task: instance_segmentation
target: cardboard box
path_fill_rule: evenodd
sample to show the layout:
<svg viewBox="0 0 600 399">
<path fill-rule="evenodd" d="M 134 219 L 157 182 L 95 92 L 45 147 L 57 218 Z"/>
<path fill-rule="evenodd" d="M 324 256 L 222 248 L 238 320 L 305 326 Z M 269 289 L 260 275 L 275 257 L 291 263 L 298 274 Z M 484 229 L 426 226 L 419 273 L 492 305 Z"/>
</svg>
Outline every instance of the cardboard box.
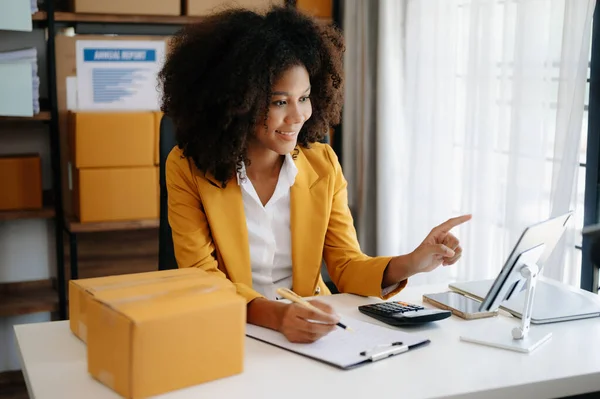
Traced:
<svg viewBox="0 0 600 399">
<path fill-rule="evenodd" d="M 333 7 L 332 0 L 296 0 L 296 8 L 304 13 L 315 17 L 328 18 L 332 17 L 332 9 Z"/>
<path fill-rule="evenodd" d="M 163 113 L 161 112 L 154 112 L 155 128 L 155 147 L 154 160 L 154 164 L 158 166 L 160 165 L 160 126 L 163 115 Z"/>
<path fill-rule="evenodd" d="M 211 279 L 197 279 L 195 284 L 184 281 L 150 287 L 144 286 L 118 291 L 107 291 L 98 293 L 88 301 L 88 371 L 96 379 L 126 398 L 146 398 L 240 373 L 243 371 L 243 363 L 246 308 L 245 300 L 235 292 L 235 287 L 227 280 L 215 276 Z M 229 283 L 226 288 L 222 283 Z"/>
<path fill-rule="evenodd" d="M 92 222 L 115 221 L 151 219 L 159 218 L 158 185 L 156 166 L 149 167 L 115 168 L 85 169 L 75 169 L 73 173 L 73 198 L 75 214 L 81 223 Z"/>
<path fill-rule="evenodd" d="M 284 6 L 284 0 L 185 0 L 185 15 L 192 16 L 203 16 L 211 13 L 221 11 L 233 7 L 246 8 L 261 12 L 264 11 L 273 5 Z"/>
<path fill-rule="evenodd" d="M 42 206 L 42 192 L 41 161 L 39 155 L 13 155 L 9 156 L 0 156 L 0 189 L 2 193 L 0 196 L 0 210 L 11 210 L 40 209 Z"/>
<path fill-rule="evenodd" d="M 180 0 L 104 0 L 100 1 L 96 0 L 71 0 L 71 7 L 73 12 L 80 13 L 115 14 L 153 15 L 181 15 L 181 9 Z"/>
<path fill-rule="evenodd" d="M 154 113 L 150 112 L 71 112 L 69 116 L 69 128 L 73 162 L 76 168 L 91 168 L 141 166 L 153 166 L 156 148 L 155 138 L 156 130 Z"/>
<path fill-rule="evenodd" d="M 77 76 L 76 57 L 76 44 L 78 40 L 89 40 L 114 41 L 117 43 L 120 41 L 145 41 L 147 40 L 168 42 L 169 37 L 161 36 L 120 35 L 118 36 L 96 35 L 89 35 L 79 34 L 72 36 L 58 34 L 55 39 L 56 53 L 57 102 L 59 114 L 58 118 L 60 137 L 61 173 L 63 208 L 66 216 L 71 218 L 74 214 L 74 206 L 72 196 L 71 177 L 72 169 L 72 148 L 70 148 L 68 122 L 67 98 L 66 81 L 68 77 Z"/>
<path fill-rule="evenodd" d="M 69 280 L 69 316 L 70 328 L 74 335 L 81 339 L 83 342 L 87 342 L 87 303 L 88 299 L 93 297 L 96 293 L 109 290 L 116 290 L 148 284 L 153 284 L 157 282 L 167 282 L 184 278 L 206 277 L 206 272 L 200 269 L 192 268 L 179 269 L 109 276 L 93 278 L 73 280 Z"/>
</svg>

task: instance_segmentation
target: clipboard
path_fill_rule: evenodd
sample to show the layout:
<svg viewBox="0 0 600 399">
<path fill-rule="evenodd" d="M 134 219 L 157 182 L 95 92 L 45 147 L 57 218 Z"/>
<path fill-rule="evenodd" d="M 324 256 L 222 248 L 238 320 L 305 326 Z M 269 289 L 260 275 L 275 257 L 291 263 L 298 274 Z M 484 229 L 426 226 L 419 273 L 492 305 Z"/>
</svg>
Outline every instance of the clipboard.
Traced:
<svg viewBox="0 0 600 399">
<path fill-rule="evenodd" d="M 428 344 L 431 340 L 414 333 L 409 333 L 365 322 L 348 317 L 342 317 L 342 322 L 352 328 L 352 332 L 339 328 L 314 343 L 306 344 L 290 343 L 284 335 L 276 331 L 250 324 L 246 324 L 246 335 L 252 338 L 345 370 L 388 358 Z"/>
</svg>

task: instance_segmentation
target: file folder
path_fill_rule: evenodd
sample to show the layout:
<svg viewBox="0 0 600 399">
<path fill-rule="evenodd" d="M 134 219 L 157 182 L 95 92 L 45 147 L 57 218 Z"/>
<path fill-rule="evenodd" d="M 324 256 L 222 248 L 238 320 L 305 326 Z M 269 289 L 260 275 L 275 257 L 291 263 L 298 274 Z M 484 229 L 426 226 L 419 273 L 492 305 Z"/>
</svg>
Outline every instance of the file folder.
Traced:
<svg viewBox="0 0 600 399">
<path fill-rule="evenodd" d="M 36 48 L 27 48 L 9 51 L 0 52 L 0 65 L 3 65 L 0 75 L 0 115 L 13 116 L 31 116 L 40 112 L 39 95 L 40 80 L 38 75 L 37 52 Z M 31 101 L 26 106 L 25 102 L 26 100 Z"/>
<path fill-rule="evenodd" d="M 0 62 L 0 115 L 7 116 L 18 116 L 22 117 L 33 116 L 33 90 L 32 67 L 31 63 L 25 62 L 4 63 Z"/>
<path fill-rule="evenodd" d="M 246 325 L 246 335 L 250 337 L 281 348 L 325 363 L 343 369 L 349 369 L 391 357 L 425 345 L 429 343 L 429 339 L 418 334 L 405 332 L 377 325 L 348 317 L 342 317 L 342 322 L 352 328 L 352 332 L 339 328 L 313 343 L 309 344 L 303 344 L 291 343 L 279 332 L 251 324 Z"/>
<path fill-rule="evenodd" d="M 26 31 L 31 32 L 32 30 L 32 13 L 37 11 L 37 3 L 35 3 L 31 0 L 0 0 L 0 30 Z"/>
</svg>

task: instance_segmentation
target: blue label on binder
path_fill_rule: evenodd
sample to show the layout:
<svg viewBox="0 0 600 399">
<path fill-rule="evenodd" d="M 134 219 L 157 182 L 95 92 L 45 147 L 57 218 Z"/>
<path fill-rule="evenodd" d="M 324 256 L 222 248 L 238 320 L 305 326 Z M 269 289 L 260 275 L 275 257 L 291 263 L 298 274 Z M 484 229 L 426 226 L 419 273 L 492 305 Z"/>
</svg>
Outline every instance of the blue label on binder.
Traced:
<svg viewBox="0 0 600 399">
<path fill-rule="evenodd" d="M 150 49 L 121 49 L 99 48 L 98 49 L 90 48 L 83 50 L 84 54 L 84 61 L 87 62 L 156 62 L 156 50 Z"/>
</svg>

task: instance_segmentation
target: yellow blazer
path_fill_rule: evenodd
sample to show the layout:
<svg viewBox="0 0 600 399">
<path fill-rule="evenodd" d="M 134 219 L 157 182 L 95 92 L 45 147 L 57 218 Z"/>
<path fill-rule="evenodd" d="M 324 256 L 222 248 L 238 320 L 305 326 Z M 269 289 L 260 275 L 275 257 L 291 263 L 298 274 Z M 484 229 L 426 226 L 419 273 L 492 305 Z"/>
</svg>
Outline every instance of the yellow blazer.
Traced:
<svg viewBox="0 0 600 399">
<path fill-rule="evenodd" d="M 330 294 L 320 275 L 321 264 L 324 259 L 332 280 L 340 291 L 365 296 L 382 296 L 381 284 L 384 271 L 391 257 L 369 257 L 361 252 L 347 201 L 347 183 L 336 155 L 329 145 L 315 143 L 308 149 L 301 148 L 295 160 L 298 171 L 294 184 L 291 188 L 290 217 L 292 244 L 292 265 L 293 291 L 302 296 Z M 231 280 L 236 286 L 237 292 L 249 302 L 262 295 L 252 289 L 252 278 L 246 222 L 241 191 L 236 179 L 232 179 L 225 188 L 209 174 L 199 170 L 190 159 L 183 157 L 183 151 L 176 146 L 171 152 L 166 162 L 166 179 L 168 191 L 169 223 L 172 229 L 175 255 L 179 267 L 198 267 Z M 407 281 L 403 281 L 395 290 L 387 294 L 385 298 L 395 294 L 405 287 Z"/>
</svg>

